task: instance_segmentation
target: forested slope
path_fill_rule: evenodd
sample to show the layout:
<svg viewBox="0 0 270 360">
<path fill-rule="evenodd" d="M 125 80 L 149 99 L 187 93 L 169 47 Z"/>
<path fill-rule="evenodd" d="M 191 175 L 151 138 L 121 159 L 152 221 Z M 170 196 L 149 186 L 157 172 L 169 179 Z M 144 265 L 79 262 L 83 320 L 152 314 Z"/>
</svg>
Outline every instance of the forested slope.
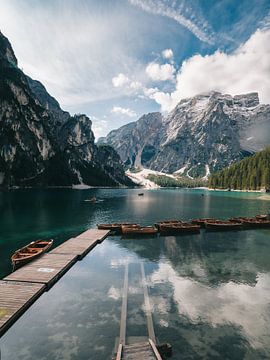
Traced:
<svg viewBox="0 0 270 360">
<path fill-rule="evenodd" d="M 209 180 L 209 186 L 213 188 L 227 188 L 245 190 L 260 190 L 261 188 L 265 188 L 270 189 L 270 146 L 264 150 L 259 152 L 254 155 L 234 164 L 227 168 L 212 175 Z"/>
</svg>

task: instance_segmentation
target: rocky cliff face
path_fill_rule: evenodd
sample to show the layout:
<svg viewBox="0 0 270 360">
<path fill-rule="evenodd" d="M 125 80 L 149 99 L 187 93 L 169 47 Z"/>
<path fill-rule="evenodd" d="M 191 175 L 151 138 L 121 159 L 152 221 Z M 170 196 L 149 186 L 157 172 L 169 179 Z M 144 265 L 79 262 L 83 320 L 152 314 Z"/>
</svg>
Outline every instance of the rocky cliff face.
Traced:
<svg viewBox="0 0 270 360">
<path fill-rule="evenodd" d="M 170 173 L 177 172 L 191 177 L 202 176 L 207 176 L 212 172 L 227 166 L 250 154 L 260 150 L 270 144 L 270 105 L 260 105 L 257 93 L 233 96 L 220 94 L 217 91 L 182 100 L 168 116 L 162 118 L 159 113 L 145 115 L 135 123 L 129 124 L 117 130 L 112 131 L 103 141 L 113 146 L 119 152 L 120 156 L 125 163 L 133 165 L 140 165 L 155 170 Z M 138 129 L 136 133 L 142 129 L 140 139 L 134 133 L 134 129 Z M 151 129 L 147 126 L 146 119 L 150 119 Z M 152 129 L 156 129 L 156 134 L 152 134 Z M 141 155 L 148 153 L 146 159 Z M 147 148 L 151 149 L 150 154 Z"/>
<path fill-rule="evenodd" d="M 155 113 L 150 113 L 142 116 L 137 122 L 133 122 L 123 126 L 117 130 L 111 131 L 106 138 L 99 139 L 99 143 L 105 143 L 113 146 L 120 156 L 126 166 L 133 166 L 137 167 L 150 165 L 151 160 L 156 154 L 160 141 L 160 129 L 162 126 L 162 115 L 157 112 Z"/>
<path fill-rule="evenodd" d="M 78 115 L 72 116 L 61 109 L 57 101 L 49 95 L 42 84 L 26 76 L 17 66 L 17 60 L 8 39 L 0 33 L 0 186 L 69 185 L 83 183 L 90 185 L 104 185 L 108 186 L 131 185 L 131 181 L 125 176 L 119 156 L 111 147 L 107 147 L 105 152 L 94 144 L 94 137 L 91 127 L 92 123 L 86 115 Z"/>
</svg>

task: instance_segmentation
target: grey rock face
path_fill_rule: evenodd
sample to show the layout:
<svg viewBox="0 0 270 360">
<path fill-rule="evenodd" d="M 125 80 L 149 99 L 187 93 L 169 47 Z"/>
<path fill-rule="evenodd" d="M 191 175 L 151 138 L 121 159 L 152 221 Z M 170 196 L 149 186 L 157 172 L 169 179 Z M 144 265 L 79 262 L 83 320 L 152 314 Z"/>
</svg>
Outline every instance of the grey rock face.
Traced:
<svg viewBox="0 0 270 360">
<path fill-rule="evenodd" d="M 41 83 L 26 76 L 17 66 L 17 60 L 8 39 L 0 33 L 0 185 L 4 186 L 69 185 L 83 183 L 90 185 L 104 185 L 108 186 L 131 185 L 132 183 L 125 175 L 120 158 L 112 148 L 108 147 L 105 152 L 94 144 L 94 135 L 91 128 L 91 120 L 85 115 L 70 116 L 68 112 L 63 111 L 56 100 L 48 94 L 45 88 Z"/>
<path fill-rule="evenodd" d="M 157 112 L 155 113 L 151 113 L 144 115 L 137 121 L 123 126 L 117 130 L 111 131 L 106 138 L 101 138 L 98 142 L 111 145 L 117 151 L 125 165 L 129 167 L 134 166 L 138 167 L 142 165 L 146 167 L 150 165 L 153 158 L 157 155 L 156 153 L 160 143 L 160 138 L 161 134 L 160 130 L 162 127 L 162 115 Z"/>
<path fill-rule="evenodd" d="M 270 144 L 270 105 L 259 105 L 258 93 L 253 93 L 234 96 L 226 95 L 216 92 L 212 92 L 181 100 L 172 112 L 163 118 L 156 113 L 145 115 L 135 123 L 129 124 L 117 130 L 112 131 L 103 141 L 111 145 L 118 151 L 121 158 L 127 165 L 142 165 L 151 169 L 169 173 L 178 172 L 192 177 L 203 176 L 229 165 L 252 153 L 260 150 Z M 146 152 L 148 143 L 151 147 L 150 155 L 145 159 L 142 155 Z M 144 117 L 151 119 L 151 131 Z M 137 136 L 138 131 L 142 136 Z M 156 134 L 151 133 L 155 129 Z"/>
</svg>

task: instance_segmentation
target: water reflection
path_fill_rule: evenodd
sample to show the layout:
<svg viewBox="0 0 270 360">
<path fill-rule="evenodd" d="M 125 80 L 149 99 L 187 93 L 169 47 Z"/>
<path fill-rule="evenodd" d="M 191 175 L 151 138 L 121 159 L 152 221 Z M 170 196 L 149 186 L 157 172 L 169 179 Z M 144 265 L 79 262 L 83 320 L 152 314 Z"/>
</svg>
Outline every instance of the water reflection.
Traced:
<svg viewBox="0 0 270 360">
<path fill-rule="evenodd" d="M 241 328 L 249 338 L 252 346 L 264 349 L 269 346 L 269 336 L 270 332 L 269 315 L 269 310 L 270 304 L 268 296 L 270 289 L 270 274 L 258 274 L 256 286 L 251 286 L 247 284 L 237 284 L 231 281 L 227 283 L 217 286 L 211 287 L 189 278 L 180 276 L 168 263 L 160 263 L 158 269 L 149 277 L 153 287 L 159 287 L 160 284 L 166 284 L 167 289 L 166 294 L 171 290 L 172 298 L 176 304 L 179 315 L 187 317 L 192 324 L 208 323 L 213 327 L 226 324 L 235 326 Z M 170 297 L 162 297 L 163 308 L 170 311 L 169 306 L 166 302 L 170 302 Z M 156 302 L 159 303 L 160 299 Z"/>
<path fill-rule="evenodd" d="M 122 239 L 118 237 L 109 238 L 69 271 L 49 292 L 44 294 L 1 339 L 2 360 L 14 360 L 89 359 L 102 360 L 111 358 L 119 332 L 124 268 L 127 263 L 130 269 L 127 332 L 129 336 L 147 336 L 140 270 L 140 262 L 144 263 L 153 311 L 155 331 L 159 341 L 169 341 L 173 347 L 173 359 L 270 359 L 270 300 L 269 230 L 257 230 L 225 233 L 211 233 L 203 232 L 199 235 L 176 237 L 160 237 L 145 239 Z M 202 216 L 214 216 L 222 218 L 238 215 L 250 215 L 267 212 L 269 202 L 257 201 L 254 195 L 243 201 L 241 194 L 205 194 L 204 198 L 200 196 L 201 191 L 149 191 L 141 198 L 137 196 L 137 190 L 90 189 L 85 192 L 68 190 L 0 193 L 1 226 L 0 241 L 0 271 L 3 275 L 9 272 L 8 258 L 11 252 L 27 241 L 44 236 L 54 237 L 57 245 L 69 237 L 99 222 L 125 221 L 130 220 L 150 225 L 159 219 L 179 217 L 186 219 Z M 93 196 L 104 199 L 104 202 L 94 205 L 82 201 Z"/>
</svg>

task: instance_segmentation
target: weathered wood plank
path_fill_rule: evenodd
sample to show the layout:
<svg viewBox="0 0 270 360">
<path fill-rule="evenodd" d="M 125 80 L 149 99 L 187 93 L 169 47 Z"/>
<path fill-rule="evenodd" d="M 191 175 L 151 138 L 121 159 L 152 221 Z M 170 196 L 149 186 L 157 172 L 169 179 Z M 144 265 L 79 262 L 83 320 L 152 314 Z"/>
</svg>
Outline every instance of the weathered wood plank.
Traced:
<svg viewBox="0 0 270 360">
<path fill-rule="evenodd" d="M 17 282 L 0 281 L 0 338 L 9 328 L 25 311 L 43 292 L 45 289 L 45 284 L 36 284 L 21 282 L 23 283 Z"/>
<path fill-rule="evenodd" d="M 98 242 L 101 242 L 109 235 L 110 231 L 106 230 L 92 229 L 88 229 L 88 230 L 82 233 L 75 238 L 94 240 L 98 240 Z"/>
<path fill-rule="evenodd" d="M 123 345 L 121 344 L 119 344 L 116 357 L 116 360 L 121 360 L 122 358 L 122 353 Z"/>
<path fill-rule="evenodd" d="M 150 339 L 149 338 L 149 342 L 153 351 L 155 355 L 157 360 L 162 360 L 162 358 L 157 348 L 155 343 Z"/>
<path fill-rule="evenodd" d="M 131 345 L 127 345 L 123 347 L 122 356 L 122 360 L 142 360 L 140 359 L 149 360 L 163 360 L 159 357 L 156 357 L 156 356 L 149 342 L 141 342 L 143 343 L 139 343 Z"/>
<path fill-rule="evenodd" d="M 54 249 L 49 252 L 51 254 L 71 254 L 81 259 L 100 242 L 99 241 L 98 239 L 87 239 L 77 238 L 73 238 L 68 240 Z"/>
<path fill-rule="evenodd" d="M 42 283 L 46 285 L 46 286 L 50 286 L 70 268 L 76 260 L 76 256 L 69 254 L 53 254 L 49 253 L 43 255 L 43 256 L 27 265 L 26 265 L 12 273 L 8 276 L 4 278 L 4 280 L 11 281 L 21 281 L 35 283 Z"/>
</svg>

